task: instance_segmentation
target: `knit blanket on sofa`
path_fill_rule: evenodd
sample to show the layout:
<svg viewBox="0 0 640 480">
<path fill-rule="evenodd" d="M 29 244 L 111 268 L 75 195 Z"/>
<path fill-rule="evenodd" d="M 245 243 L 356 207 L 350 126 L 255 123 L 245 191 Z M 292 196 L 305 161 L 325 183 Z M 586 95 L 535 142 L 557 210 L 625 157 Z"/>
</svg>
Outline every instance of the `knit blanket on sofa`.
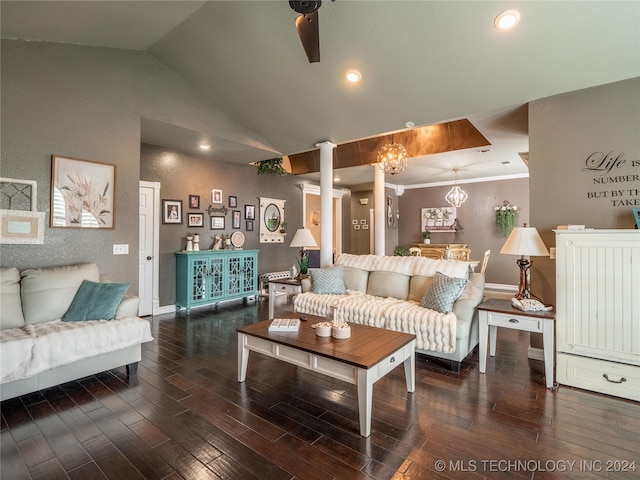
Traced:
<svg viewBox="0 0 640 480">
<path fill-rule="evenodd" d="M 150 325 L 148 321 L 137 317 L 129 317 L 109 321 L 103 320 L 75 322 L 63 322 L 59 320 L 38 324 L 27 325 L 20 328 L 11 328 L 0 331 L 0 383 L 27 378 L 50 369 L 84 359 L 90 362 L 90 357 L 114 351 L 152 340 Z"/>
<path fill-rule="evenodd" d="M 346 322 L 363 324 L 416 335 L 416 349 L 424 350 L 447 353 L 455 352 L 456 342 L 456 331 L 457 317 L 452 313 L 445 314 L 422 307 L 415 302 L 393 298 L 385 298 L 373 296 L 361 292 L 349 291 L 346 295 L 317 294 L 308 292 L 297 295 L 294 300 L 294 307 L 296 311 L 314 315 L 330 317 L 334 306 L 340 309 L 340 318 Z"/>
</svg>

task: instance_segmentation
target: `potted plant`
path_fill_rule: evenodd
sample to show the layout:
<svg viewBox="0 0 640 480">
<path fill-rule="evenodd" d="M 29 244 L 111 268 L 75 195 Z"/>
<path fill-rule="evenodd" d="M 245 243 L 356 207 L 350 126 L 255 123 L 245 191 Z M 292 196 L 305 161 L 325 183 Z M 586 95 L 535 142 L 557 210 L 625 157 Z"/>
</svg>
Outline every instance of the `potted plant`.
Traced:
<svg viewBox="0 0 640 480">
<path fill-rule="evenodd" d="M 430 231 L 422 231 L 423 243 L 428 244 L 430 244 Z"/>
<path fill-rule="evenodd" d="M 510 205 L 508 201 L 504 201 L 502 207 L 495 207 L 496 219 L 496 224 L 499 228 L 501 236 L 506 237 L 510 234 L 513 229 L 517 224 L 517 213 L 518 207 L 515 205 Z"/>
<path fill-rule="evenodd" d="M 258 167 L 258 175 L 273 173 L 283 176 L 287 175 L 287 170 L 282 166 L 283 160 L 281 156 L 276 158 L 270 159 L 257 162 L 256 164 Z"/>
<path fill-rule="evenodd" d="M 285 234 L 286 232 L 288 223 L 285 221 L 284 221 L 280 223 L 280 232 L 281 234 Z"/>
</svg>

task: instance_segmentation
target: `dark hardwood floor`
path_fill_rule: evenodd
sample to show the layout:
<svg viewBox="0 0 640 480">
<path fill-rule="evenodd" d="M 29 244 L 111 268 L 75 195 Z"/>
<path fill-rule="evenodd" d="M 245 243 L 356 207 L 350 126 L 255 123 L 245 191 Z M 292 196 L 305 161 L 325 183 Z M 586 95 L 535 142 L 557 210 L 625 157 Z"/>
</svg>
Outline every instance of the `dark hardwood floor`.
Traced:
<svg viewBox="0 0 640 480">
<path fill-rule="evenodd" d="M 155 341 L 145 344 L 137 376 L 129 378 L 121 368 L 2 402 L 1 479 L 209 479 L 428 479 L 451 478 L 547 479 L 554 478 L 597 479 L 640 478 L 640 403 L 561 386 L 556 392 L 545 389 L 542 362 L 527 359 L 528 334 L 500 329 L 496 357 L 488 360 L 487 374 L 478 373 L 478 349 L 463 363 L 460 374 L 451 373 L 445 364 L 418 355 L 415 393 L 408 394 L 401 365 L 374 385 L 372 433 L 368 439 L 359 435 L 356 387 L 251 352 L 246 383 L 237 383 L 236 328 L 267 318 L 268 303 L 262 301 L 244 306 L 237 302 L 220 306 L 218 311 L 198 310 L 189 317 L 169 315 L 155 317 L 151 325 Z"/>
</svg>

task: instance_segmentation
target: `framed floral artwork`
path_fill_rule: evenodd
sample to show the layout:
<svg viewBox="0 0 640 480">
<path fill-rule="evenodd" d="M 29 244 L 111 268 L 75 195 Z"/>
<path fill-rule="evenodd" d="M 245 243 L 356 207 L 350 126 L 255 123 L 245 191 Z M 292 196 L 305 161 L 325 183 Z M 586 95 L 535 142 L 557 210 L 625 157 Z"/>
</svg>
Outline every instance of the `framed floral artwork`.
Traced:
<svg viewBox="0 0 640 480">
<path fill-rule="evenodd" d="M 50 227 L 113 229 L 115 225 L 115 191 L 116 169 L 115 165 L 60 156 L 52 154 L 52 173 L 51 190 Z"/>
</svg>

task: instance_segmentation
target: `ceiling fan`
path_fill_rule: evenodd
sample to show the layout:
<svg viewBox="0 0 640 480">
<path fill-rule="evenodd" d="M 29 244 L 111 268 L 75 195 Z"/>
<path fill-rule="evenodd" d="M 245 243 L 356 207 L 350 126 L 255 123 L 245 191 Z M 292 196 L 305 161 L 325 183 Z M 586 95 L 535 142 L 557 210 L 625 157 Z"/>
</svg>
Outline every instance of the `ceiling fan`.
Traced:
<svg viewBox="0 0 640 480">
<path fill-rule="evenodd" d="M 302 14 L 295 19 L 295 26 L 306 54 L 310 63 L 320 62 L 319 28 L 318 17 L 318 11 L 322 2 L 321 0 L 290 0 L 289 3 L 291 8 L 296 12 Z"/>
</svg>

